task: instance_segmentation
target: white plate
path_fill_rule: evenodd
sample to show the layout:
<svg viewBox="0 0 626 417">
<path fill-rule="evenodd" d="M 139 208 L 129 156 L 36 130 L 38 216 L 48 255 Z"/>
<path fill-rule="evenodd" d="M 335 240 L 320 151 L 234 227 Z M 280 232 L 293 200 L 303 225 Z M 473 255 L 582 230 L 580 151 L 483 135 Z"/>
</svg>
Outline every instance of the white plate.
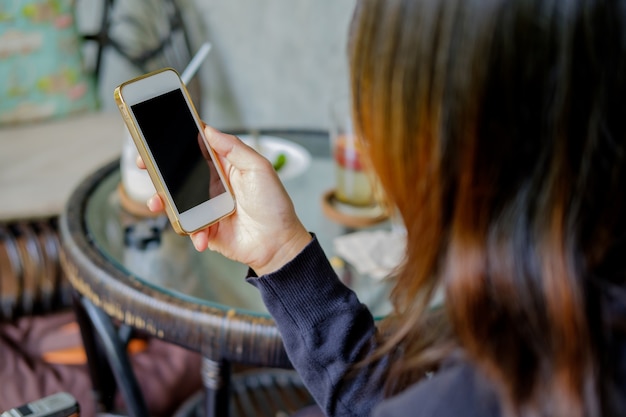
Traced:
<svg viewBox="0 0 626 417">
<path fill-rule="evenodd" d="M 288 140 L 276 137 L 264 135 L 260 135 L 258 139 L 259 149 L 256 150 L 265 157 L 273 164 L 281 153 L 286 156 L 286 163 L 278 170 L 278 174 L 281 180 L 286 180 L 302 174 L 308 169 L 311 161 L 311 155 L 305 148 L 300 145 Z M 252 135 L 239 135 L 238 137 L 245 143 L 254 148 Z"/>
</svg>

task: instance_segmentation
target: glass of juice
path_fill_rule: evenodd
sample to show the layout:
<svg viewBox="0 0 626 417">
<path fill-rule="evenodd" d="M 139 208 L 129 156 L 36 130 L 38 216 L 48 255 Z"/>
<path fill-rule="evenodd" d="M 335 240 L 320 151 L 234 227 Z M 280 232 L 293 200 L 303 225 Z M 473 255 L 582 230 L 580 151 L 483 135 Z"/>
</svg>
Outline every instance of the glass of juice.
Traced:
<svg viewBox="0 0 626 417">
<path fill-rule="evenodd" d="M 330 129 L 331 143 L 331 150 L 335 164 L 336 179 L 335 198 L 338 202 L 353 206 L 364 207 L 376 205 L 376 201 L 371 183 L 372 175 L 368 170 L 364 160 L 364 155 L 361 142 L 355 135 L 352 128 L 350 106 L 348 98 L 335 101 L 331 108 L 331 125 Z"/>
</svg>

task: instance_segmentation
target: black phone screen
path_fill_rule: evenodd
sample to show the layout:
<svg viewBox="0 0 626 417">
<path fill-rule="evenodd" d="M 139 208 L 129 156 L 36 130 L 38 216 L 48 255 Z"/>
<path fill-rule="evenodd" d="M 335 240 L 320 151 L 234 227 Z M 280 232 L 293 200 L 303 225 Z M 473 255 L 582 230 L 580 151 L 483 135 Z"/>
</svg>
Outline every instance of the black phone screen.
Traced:
<svg viewBox="0 0 626 417">
<path fill-rule="evenodd" d="M 131 106 L 133 112 L 159 170 L 179 212 L 182 213 L 226 191 L 218 175 L 217 171 L 199 131 L 181 90 L 178 89 Z"/>
</svg>

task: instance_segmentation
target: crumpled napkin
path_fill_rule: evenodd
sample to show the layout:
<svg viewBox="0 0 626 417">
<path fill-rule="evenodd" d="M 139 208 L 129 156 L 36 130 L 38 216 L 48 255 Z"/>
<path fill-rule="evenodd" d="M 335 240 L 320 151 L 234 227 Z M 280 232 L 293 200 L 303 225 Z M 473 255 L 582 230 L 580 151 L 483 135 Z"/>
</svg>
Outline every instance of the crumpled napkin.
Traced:
<svg viewBox="0 0 626 417">
<path fill-rule="evenodd" d="M 406 237 L 404 233 L 398 231 L 382 230 L 365 230 L 342 235 L 335 238 L 333 242 L 336 255 L 354 267 L 359 274 L 367 275 L 375 279 L 382 279 L 390 275 L 402 260 L 405 252 L 406 242 Z"/>
</svg>

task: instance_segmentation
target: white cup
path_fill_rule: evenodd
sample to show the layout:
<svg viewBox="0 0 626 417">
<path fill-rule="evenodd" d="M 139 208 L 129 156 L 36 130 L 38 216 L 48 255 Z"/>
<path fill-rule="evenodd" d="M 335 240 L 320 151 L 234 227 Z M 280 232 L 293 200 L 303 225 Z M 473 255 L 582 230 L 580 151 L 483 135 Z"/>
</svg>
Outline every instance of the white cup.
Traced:
<svg viewBox="0 0 626 417">
<path fill-rule="evenodd" d="M 136 147 L 126 127 L 125 132 L 120 165 L 122 186 L 128 198 L 138 203 L 145 205 L 148 200 L 157 192 L 147 172 L 137 167 L 136 162 L 138 155 Z"/>
</svg>

